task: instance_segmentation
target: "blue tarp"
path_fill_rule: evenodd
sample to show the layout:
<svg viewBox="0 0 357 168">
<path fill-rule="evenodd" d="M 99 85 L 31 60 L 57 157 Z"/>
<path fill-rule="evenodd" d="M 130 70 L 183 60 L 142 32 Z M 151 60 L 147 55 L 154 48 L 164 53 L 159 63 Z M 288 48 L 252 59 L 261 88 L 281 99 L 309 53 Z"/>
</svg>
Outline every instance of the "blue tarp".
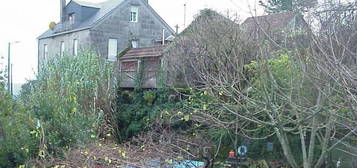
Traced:
<svg viewBox="0 0 357 168">
<path fill-rule="evenodd" d="M 187 161 L 176 162 L 175 161 L 173 165 L 164 165 L 163 167 L 166 168 L 198 168 L 204 166 L 204 162 L 195 161 L 189 160 L 185 160 Z M 150 161 L 148 166 L 152 167 L 159 168 L 161 167 L 160 164 L 160 162 L 153 160 L 154 161 Z M 127 168 L 138 168 L 140 167 L 129 166 L 124 167 Z"/>
<path fill-rule="evenodd" d="M 178 163 L 173 167 L 176 168 L 196 168 L 204 166 L 204 162 L 195 161 L 189 160 L 185 160 L 187 161 L 183 161 Z"/>
</svg>

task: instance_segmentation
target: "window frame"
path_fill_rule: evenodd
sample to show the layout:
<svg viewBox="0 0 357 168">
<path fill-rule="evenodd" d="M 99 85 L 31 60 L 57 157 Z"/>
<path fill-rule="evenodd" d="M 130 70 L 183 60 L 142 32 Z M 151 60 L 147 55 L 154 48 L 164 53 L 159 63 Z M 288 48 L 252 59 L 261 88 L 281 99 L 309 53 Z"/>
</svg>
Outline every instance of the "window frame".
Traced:
<svg viewBox="0 0 357 168">
<path fill-rule="evenodd" d="M 75 13 L 73 12 L 69 14 L 68 15 L 68 20 L 70 25 L 73 25 L 75 22 Z"/>
<path fill-rule="evenodd" d="M 139 48 L 139 40 L 132 40 L 131 43 L 132 48 Z M 135 45 L 134 46 L 134 44 L 135 44 Z"/>
<path fill-rule="evenodd" d="M 60 46 L 60 56 L 64 56 L 65 49 L 65 45 L 64 41 L 61 41 Z"/>
<path fill-rule="evenodd" d="M 43 50 L 43 59 L 46 60 L 48 59 L 48 44 L 44 44 L 43 47 L 44 47 Z"/>
<path fill-rule="evenodd" d="M 73 42 L 73 54 L 74 56 L 78 56 L 78 39 L 74 39 Z"/>
<path fill-rule="evenodd" d="M 130 22 L 137 23 L 139 18 L 138 16 L 139 14 L 138 15 L 139 11 L 139 8 L 135 6 L 132 6 L 130 12 Z"/>
<path fill-rule="evenodd" d="M 114 38 L 109 38 L 108 41 L 108 47 L 107 47 L 108 49 L 107 60 L 112 61 L 117 61 L 118 49 L 118 39 Z M 112 44 L 111 46 L 111 42 L 115 42 L 116 45 Z M 112 45 L 114 47 L 115 45 L 115 48 L 111 48 Z M 114 52 L 115 50 L 115 54 L 113 54 Z"/>
</svg>

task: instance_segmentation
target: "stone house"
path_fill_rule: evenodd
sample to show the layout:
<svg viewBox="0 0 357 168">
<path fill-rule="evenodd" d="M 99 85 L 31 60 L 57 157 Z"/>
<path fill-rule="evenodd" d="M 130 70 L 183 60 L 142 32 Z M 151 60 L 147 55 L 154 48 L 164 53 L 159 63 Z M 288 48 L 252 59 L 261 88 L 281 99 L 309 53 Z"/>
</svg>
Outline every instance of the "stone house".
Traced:
<svg viewBox="0 0 357 168">
<path fill-rule="evenodd" d="M 129 46 L 136 48 L 149 47 L 157 45 L 163 37 L 172 37 L 174 33 L 173 29 L 161 18 L 149 4 L 148 0 L 110 0 L 100 3 L 93 3 L 83 2 L 76 0 L 72 0 L 66 4 L 66 0 L 61 0 L 61 19 L 59 23 L 51 23 L 48 30 L 38 37 L 38 59 L 40 67 L 47 58 L 66 54 L 73 55 L 77 55 L 80 50 L 91 49 L 97 51 L 100 56 L 111 61 L 116 61 L 118 54 Z"/>
<path fill-rule="evenodd" d="M 279 13 L 259 16 L 249 17 L 241 24 L 241 28 L 245 31 L 245 35 L 248 40 L 255 43 L 259 43 L 265 41 L 269 41 L 273 49 L 278 49 L 281 47 L 287 48 L 304 47 L 308 46 L 307 38 L 311 37 L 312 33 L 309 27 L 304 18 L 300 13 L 294 12 L 286 12 L 282 13 Z"/>
</svg>

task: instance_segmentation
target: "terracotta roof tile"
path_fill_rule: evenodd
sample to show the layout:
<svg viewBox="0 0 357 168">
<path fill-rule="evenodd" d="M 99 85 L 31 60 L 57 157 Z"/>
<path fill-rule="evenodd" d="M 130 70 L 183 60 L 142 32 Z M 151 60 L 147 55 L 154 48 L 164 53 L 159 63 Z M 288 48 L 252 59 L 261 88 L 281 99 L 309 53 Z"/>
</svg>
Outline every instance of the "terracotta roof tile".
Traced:
<svg viewBox="0 0 357 168">
<path fill-rule="evenodd" d="M 124 59 L 137 58 L 154 57 L 158 57 L 162 56 L 164 49 L 167 46 L 153 46 L 155 47 L 139 48 L 135 48 L 131 49 L 124 55 L 120 58 L 120 60 Z"/>
</svg>

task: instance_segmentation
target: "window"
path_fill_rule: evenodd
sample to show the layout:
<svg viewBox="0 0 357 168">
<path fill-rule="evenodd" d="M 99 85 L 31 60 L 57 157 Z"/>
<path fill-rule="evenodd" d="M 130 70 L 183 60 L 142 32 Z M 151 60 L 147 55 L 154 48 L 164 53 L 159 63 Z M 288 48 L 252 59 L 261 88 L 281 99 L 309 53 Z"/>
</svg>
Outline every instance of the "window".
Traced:
<svg viewBox="0 0 357 168">
<path fill-rule="evenodd" d="M 130 17 L 130 21 L 133 22 L 137 22 L 138 20 L 138 7 L 131 7 Z"/>
<path fill-rule="evenodd" d="M 71 13 L 71 15 L 70 13 L 68 19 L 70 24 L 73 25 L 75 22 L 75 13 Z"/>
<path fill-rule="evenodd" d="M 44 48 L 43 57 L 44 60 L 47 60 L 48 56 L 48 45 L 46 44 L 44 44 Z"/>
<path fill-rule="evenodd" d="M 73 55 L 76 56 L 78 55 L 78 41 L 79 40 L 75 39 L 73 41 Z"/>
<path fill-rule="evenodd" d="M 117 39 L 109 39 L 108 44 L 108 60 L 112 61 L 116 61 L 117 57 L 118 43 Z"/>
<path fill-rule="evenodd" d="M 138 40 L 132 40 L 131 44 L 132 42 L 132 48 L 138 48 Z"/>
<path fill-rule="evenodd" d="M 62 40 L 60 47 L 60 56 L 64 56 L 65 46 L 65 44 Z"/>
</svg>

